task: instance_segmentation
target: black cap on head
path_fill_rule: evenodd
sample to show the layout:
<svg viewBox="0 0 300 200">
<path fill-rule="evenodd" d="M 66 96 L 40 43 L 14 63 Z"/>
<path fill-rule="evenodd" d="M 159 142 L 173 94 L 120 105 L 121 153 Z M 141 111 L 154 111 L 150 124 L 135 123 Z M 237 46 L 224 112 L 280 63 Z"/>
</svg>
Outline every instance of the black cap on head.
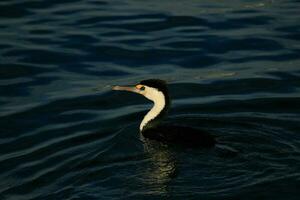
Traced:
<svg viewBox="0 0 300 200">
<path fill-rule="evenodd" d="M 159 89 L 157 90 L 161 91 L 166 94 L 168 93 L 168 88 L 166 82 L 162 80 L 158 79 L 148 79 L 146 80 L 142 80 L 140 83 L 140 84 L 148 86 L 154 88 Z"/>
</svg>

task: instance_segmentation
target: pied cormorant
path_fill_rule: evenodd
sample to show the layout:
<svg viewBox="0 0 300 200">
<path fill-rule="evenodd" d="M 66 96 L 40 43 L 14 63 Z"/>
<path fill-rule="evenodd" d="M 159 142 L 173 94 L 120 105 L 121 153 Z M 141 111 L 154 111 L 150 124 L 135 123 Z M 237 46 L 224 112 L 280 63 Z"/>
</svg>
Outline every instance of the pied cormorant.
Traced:
<svg viewBox="0 0 300 200">
<path fill-rule="evenodd" d="M 159 141 L 163 143 L 172 144 L 177 144 L 190 147 L 213 147 L 216 143 L 215 139 L 212 135 L 205 131 L 196 128 L 185 126 L 169 124 L 162 123 L 162 119 L 167 115 L 168 110 L 170 106 L 170 99 L 167 85 L 165 81 L 157 79 L 147 79 L 149 80 L 144 80 L 137 84 L 133 86 L 115 86 L 111 89 L 115 90 L 130 91 L 142 95 L 153 102 L 154 104 L 152 108 L 144 117 L 139 127 L 140 131 L 144 137 L 150 139 Z"/>
</svg>

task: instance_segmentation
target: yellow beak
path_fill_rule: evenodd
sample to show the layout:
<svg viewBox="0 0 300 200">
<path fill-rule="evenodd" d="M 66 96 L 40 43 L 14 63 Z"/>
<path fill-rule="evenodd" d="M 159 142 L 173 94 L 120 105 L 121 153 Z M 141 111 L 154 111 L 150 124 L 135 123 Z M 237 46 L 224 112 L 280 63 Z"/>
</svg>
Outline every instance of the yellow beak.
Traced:
<svg viewBox="0 0 300 200">
<path fill-rule="evenodd" d="M 139 90 L 134 86 L 114 86 L 113 85 L 112 90 L 127 91 L 131 92 L 138 93 L 141 91 Z"/>
</svg>

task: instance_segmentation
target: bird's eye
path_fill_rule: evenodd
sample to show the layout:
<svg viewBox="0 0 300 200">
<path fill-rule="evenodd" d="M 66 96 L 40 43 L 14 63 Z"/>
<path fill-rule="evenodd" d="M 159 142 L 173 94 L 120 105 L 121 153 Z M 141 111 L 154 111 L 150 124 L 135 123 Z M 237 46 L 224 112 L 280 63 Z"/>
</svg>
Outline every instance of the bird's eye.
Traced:
<svg viewBox="0 0 300 200">
<path fill-rule="evenodd" d="M 144 89 L 145 91 L 145 87 L 143 86 L 139 89 L 143 91 Z"/>
</svg>

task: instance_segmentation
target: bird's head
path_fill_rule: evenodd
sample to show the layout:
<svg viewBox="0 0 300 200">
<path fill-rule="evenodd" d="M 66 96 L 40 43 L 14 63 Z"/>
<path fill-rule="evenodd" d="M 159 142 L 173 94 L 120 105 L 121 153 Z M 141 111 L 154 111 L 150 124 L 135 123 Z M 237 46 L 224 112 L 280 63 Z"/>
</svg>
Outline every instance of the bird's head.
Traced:
<svg viewBox="0 0 300 200">
<path fill-rule="evenodd" d="M 140 130 L 141 132 L 150 127 L 153 127 L 158 125 L 163 117 L 167 114 L 169 108 L 170 102 L 167 85 L 165 81 L 157 79 L 147 79 L 149 80 L 144 80 L 137 84 L 133 86 L 115 86 L 111 89 L 115 90 L 119 90 L 133 92 L 142 95 L 148 99 L 154 102 L 154 106 L 153 107 L 145 116 L 143 120 L 140 125 Z"/>
<path fill-rule="evenodd" d="M 154 103 L 164 98 L 165 102 L 169 102 L 169 98 L 168 89 L 166 82 L 162 80 L 156 79 L 147 79 L 149 80 L 144 80 L 137 84 L 133 86 L 115 86 L 111 89 L 115 90 L 119 90 L 133 92 L 142 95 L 148 99 L 154 102 Z"/>
</svg>

